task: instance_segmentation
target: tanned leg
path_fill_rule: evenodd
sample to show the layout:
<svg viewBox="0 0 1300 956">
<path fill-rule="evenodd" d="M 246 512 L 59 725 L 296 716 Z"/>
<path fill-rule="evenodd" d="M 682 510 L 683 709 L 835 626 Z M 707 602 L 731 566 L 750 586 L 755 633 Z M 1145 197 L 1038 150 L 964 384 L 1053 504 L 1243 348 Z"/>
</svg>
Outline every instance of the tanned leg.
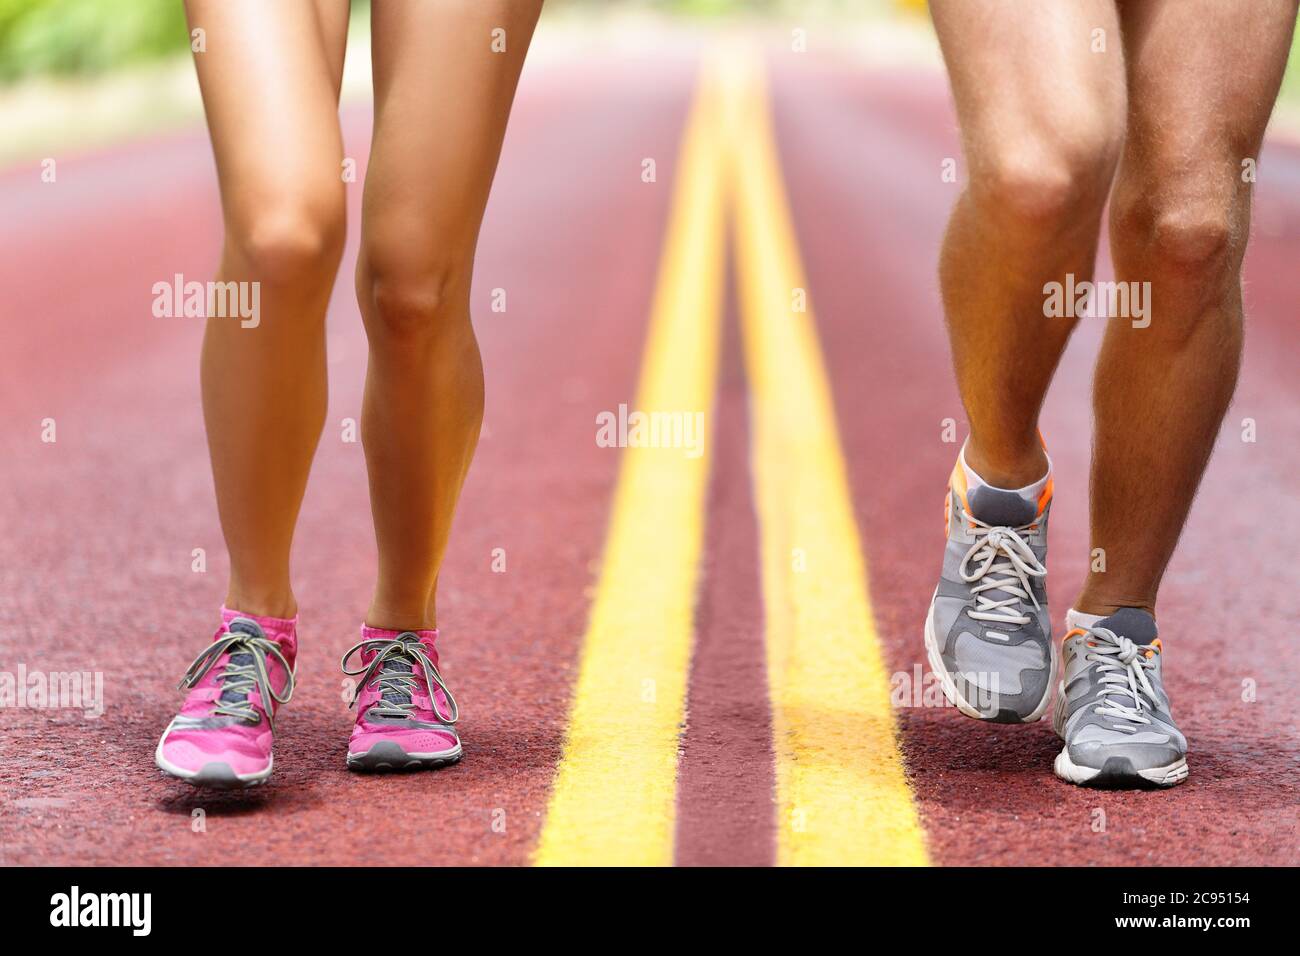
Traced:
<svg viewBox="0 0 1300 956">
<path fill-rule="evenodd" d="M 297 613 L 289 578 L 290 545 L 310 466 L 324 420 L 326 401 L 324 318 L 344 239 L 344 198 L 340 172 L 342 153 L 337 107 L 348 6 L 346 0 L 186 0 L 190 26 L 205 30 L 206 50 L 195 57 L 219 175 L 226 233 L 218 276 L 219 281 L 260 283 L 260 323 L 245 329 L 237 318 L 210 318 L 206 327 L 201 364 L 203 403 L 220 519 L 232 563 L 226 606 L 253 614 L 287 618 Z"/>
<path fill-rule="evenodd" d="M 1158 587 L 1179 536 L 1236 383 L 1242 345 L 1241 264 L 1249 236 L 1251 183 L 1243 179 L 1243 161 L 1256 158 L 1285 66 L 1297 12 L 1296 0 L 1257 0 L 1240 4 L 1203 0 L 1142 0 L 1121 5 L 1128 69 L 1129 99 L 1128 136 L 1112 202 L 1111 241 L 1118 280 L 1151 284 L 1150 325 L 1142 329 L 1121 316 L 1110 321 L 1099 359 L 1094 385 L 1095 431 L 1091 491 L 1091 545 L 1105 551 L 1105 573 L 1090 573 L 1076 608 L 1086 613 L 1107 614 L 1124 605 L 1154 611 Z"/>
<path fill-rule="evenodd" d="M 931 7 L 956 102 L 969 178 L 950 219 L 941 255 L 940 277 L 957 381 L 971 427 L 966 462 L 990 484 L 1013 489 L 1042 478 L 1048 465 L 1037 435 L 1038 416 L 1047 388 L 1076 320 L 1044 317 L 1044 285 L 1073 274 L 1077 282 L 1092 278 L 1101 218 L 1123 135 L 1125 74 L 1114 0 L 1081 0 L 1069 3 L 1024 3 L 1017 0 L 933 0 Z M 1099 29 L 1106 49 L 1097 52 Z"/>
<path fill-rule="evenodd" d="M 377 119 L 365 187 L 357 289 L 370 346 L 362 424 L 379 558 L 379 579 L 366 622 L 379 628 L 418 629 L 436 627 L 436 584 L 456 504 L 481 428 L 484 394 L 482 363 L 471 324 L 469 295 L 475 249 L 516 86 L 542 0 L 386 0 L 371 7 Z"/>
</svg>

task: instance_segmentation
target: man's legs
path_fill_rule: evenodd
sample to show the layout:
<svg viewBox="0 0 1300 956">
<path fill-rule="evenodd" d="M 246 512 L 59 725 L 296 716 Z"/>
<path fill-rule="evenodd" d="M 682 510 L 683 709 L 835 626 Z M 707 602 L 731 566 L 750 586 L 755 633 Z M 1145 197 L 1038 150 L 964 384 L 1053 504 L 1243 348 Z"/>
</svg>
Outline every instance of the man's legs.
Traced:
<svg viewBox="0 0 1300 956">
<path fill-rule="evenodd" d="M 1077 282 L 1092 278 L 1101 216 L 1124 134 L 1124 67 L 1114 0 L 1084 0 L 1067 4 L 1029 4 L 1012 0 L 933 0 L 931 7 L 956 100 L 970 182 L 956 204 L 942 249 L 940 275 L 958 385 L 970 424 L 966 462 L 991 485 L 1015 489 L 1041 478 L 1048 466 L 1037 436 L 1037 418 L 1048 385 L 1074 325 L 1073 318 L 1044 318 L 1044 285 L 1073 274 Z"/>
<path fill-rule="evenodd" d="M 1231 5 L 1212 0 L 1142 0 L 1121 5 L 1129 89 L 1128 135 L 1112 201 L 1111 238 L 1118 281 L 1151 282 L 1150 327 L 1138 328 L 1122 317 L 1110 321 L 1094 379 L 1095 433 L 1091 499 L 1091 547 L 1105 549 L 1105 573 L 1090 573 L 1076 609 L 1105 616 L 1121 606 L 1154 610 L 1158 586 L 1182 528 L 1236 382 L 1242 342 L 1241 264 L 1249 234 L 1251 184 L 1243 178 L 1243 161 L 1256 158 L 1287 59 L 1297 8 L 1296 0 L 1263 0 Z"/>
<path fill-rule="evenodd" d="M 1076 319 L 1045 315 L 1045 285 L 1092 278 L 1100 221 L 1123 136 L 1125 74 L 1114 0 L 1034 4 L 1002 0 L 936 0 L 930 5 L 950 74 L 970 179 L 954 210 L 942 251 L 940 276 L 957 381 L 970 424 L 970 437 L 953 475 L 948 502 L 948 538 L 942 570 L 925 624 L 927 655 L 950 700 L 968 717 L 1001 722 L 1037 721 L 1049 706 L 1057 654 L 1048 613 L 1044 566 L 1051 490 L 1046 456 L 1037 437 L 1037 421 L 1043 398 Z"/>
</svg>

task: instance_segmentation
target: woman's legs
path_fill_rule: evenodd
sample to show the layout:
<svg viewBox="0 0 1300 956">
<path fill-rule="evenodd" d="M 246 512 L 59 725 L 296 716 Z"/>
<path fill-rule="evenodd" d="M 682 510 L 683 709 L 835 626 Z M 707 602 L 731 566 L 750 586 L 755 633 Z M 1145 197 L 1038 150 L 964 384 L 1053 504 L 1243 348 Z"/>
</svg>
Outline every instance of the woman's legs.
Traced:
<svg viewBox="0 0 1300 956">
<path fill-rule="evenodd" d="M 291 618 L 297 611 L 289 580 L 289 555 L 294 527 L 326 411 L 324 318 L 344 239 L 344 188 L 341 176 L 342 147 L 337 112 L 348 12 L 348 0 L 186 0 L 190 26 L 206 32 L 206 51 L 195 56 L 219 177 L 226 231 L 218 280 L 260 284 L 260 322 L 253 328 L 229 318 L 208 319 L 201 364 L 203 403 L 220 518 L 232 565 L 226 606 L 252 614 Z"/>
<path fill-rule="evenodd" d="M 457 498 L 477 442 L 483 411 L 482 366 L 470 319 L 469 296 L 475 246 L 521 68 L 542 0 L 385 0 L 372 8 L 375 103 L 375 129 L 365 187 L 357 291 L 370 346 L 362 424 L 379 558 L 379 578 L 366 623 L 379 628 L 416 629 L 436 627 L 435 588 Z"/>
</svg>

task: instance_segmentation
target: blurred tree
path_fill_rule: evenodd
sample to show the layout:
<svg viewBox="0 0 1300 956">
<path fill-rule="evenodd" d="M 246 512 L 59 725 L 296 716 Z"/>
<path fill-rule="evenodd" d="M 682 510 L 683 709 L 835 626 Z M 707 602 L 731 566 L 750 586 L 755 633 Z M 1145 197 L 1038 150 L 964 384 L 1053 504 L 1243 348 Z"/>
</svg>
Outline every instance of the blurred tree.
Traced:
<svg viewBox="0 0 1300 956">
<path fill-rule="evenodd" d="M 0 80 L 9 81 L 33 73 L 58 73 L 99 72 L 124 64 L 188 49 L 188 34 L 181 0 L 0 0 Z"/>
</svg>

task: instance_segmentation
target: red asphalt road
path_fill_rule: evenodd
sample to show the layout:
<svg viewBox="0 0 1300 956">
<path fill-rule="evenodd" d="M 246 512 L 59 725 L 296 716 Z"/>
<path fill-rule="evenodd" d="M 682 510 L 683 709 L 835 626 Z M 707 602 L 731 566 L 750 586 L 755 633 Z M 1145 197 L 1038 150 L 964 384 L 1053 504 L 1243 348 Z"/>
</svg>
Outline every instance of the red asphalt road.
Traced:
<svg viewBox="0 0 1300 956">
<path fill-rule="evenodd" d="M 900 710 L 904 752 L 935 861 L 956 864 L 1203 865 L 1300 862 L 1300 783 L 1297 779 L 1296 701 L 1300 698 L 1300 648 L 1294 639 L 1297 611 L 1294 540 L 1300 528 L 1295 479 L 1300 433 L 1295 372 L 1300 294 L 1300 150 L 1270 144 L 1261 157 L 1252 245 L 1246 263 L 1248 339 L 1241 383 L 1181 544 L 1163 585 L 1159 607 L 1168 689 L 1189 744 L 1190 782 L 1166 792 L 1108 792 L 1077 788 L 1056 779 L 1049 770 L 1060 745 L 1047 720 L 1027 728 L 976 724 L 947 707 Z M 781 69 L 774 91 L 786 176 L 833 390 L 868 562 L 874 610 L 891 672 L 925 664 L 921 625 L 941 559 L 942 495 L 958 447 L 940 441 L 943 418 L 965 422 L 950 372 L 935 277 L 939 241 L 957 186 L 939 182 L 942 159 L 960 155 L 943 78 L 927 73 L 865 74 L 825 62 L 810 70 Z M 1090 379 L 1103 323 L 1084 321 L 1076 332 L 1047 401 L 1042 425 L 1056 469 L 1049 593 L 1057 634 L 1086 569 Z M 1241 419 L 1257 420 L 1258 442 L 1241 442 Z M 1255 703 L 1242 702 L 1245 680 L 1258 685 Z"/>
<path fill-rule="evenodd" d="M 358 417 L 365 346 L 349 282 L 357 222 L 329 315 L 331 408 L 299 529 L 294 563 L 303 616 L 299 690 L 280 721 L 274 782 L 248 794 L 205 793 L 162 777 L 151 762 L 156 738 L 180 698 L 173 684 L 210 633 L 226 574 L 198 405 L 196 320 L 152 318 L 151 285 L 174 275 L 206 279 L 217 257 L 220 224 L 209 149 L 202 131 L 59 162 L 57 185 L 43 184 L 32 166 L 0 173 L 0 280 L 5 373 L 0 378 L 0 535 L 0 670 L 103 670 L 107 712 L 96 721 L 68 711 L 0 710 L 0 863 L 524 863 L 536 840 L 559 750 L 619 458 L 593 441 L 595 415 L 633 397 L 680 134 L 692 86 L 692 61 L 657 57 L 526 69 L 479 251 L 474 302 L 489 384 L 486 425 L 441 579 L 446 671 L 462 704 L 466 760 L 449 770 L 409 776 L 355 777 L 342 766 L 350 721 L 336 660 L 355 639 L 375 563 L 360 445 L 340 441 L 340 420 Z M 904 749 L 934 859 L 941 863 L 1298 863 L 1295 700 L 1300 696 L 1292 542 L 1300 525 L 1291 479 L 1300 433 L 1293 373 L 1300 237 L 1300 151 L 1271 145 L 1262 159 L 1254 241 L 1247 265 L 1250 323 L 1243 383 L 1161 600 L 1171 694 L 1192 748 L 1190 782 L 1168 793 L 1116 793 L 1074 789 L 1050 775 L 1057 744 L 1047 723 L 1017 729 L 979 725 L 947 709 L 901 709 Z M 963 417 L 950 378 L 934 279 L 937 244 L 956 187 L 939 182 L 940 159 L 958 154 L 943 78 L 932 73 L 872 72 L 812 53 L 775 65 L 772 88 L 786 178 L 832 381 L 888 667 L 907 672 L 924 661 L 919 628 L 942 550 L 940 500 L 956 447 L 940 442 L 941 419 Z M 768 863 L 774 858 L 775 815 L 743 369 L 731 314 L 714 430 L 715 462 L 679 788 L 679 863 Z M 1085 567 L 1089 368 L 1101 327 L 1083 325 L 1056 381 L 1043 422 L 1058 470 L 1052 546 L 1052 605 L 1059 620 Z M 345 111 L 348 155 L 365 157 L 369 115 Z M 1235 421 L 1256 418 L 1259 442 L 1241 443 Z M 486 307 L 494 287 L 508 289 L 505 315 Z M 658 159 L 658 184 L 638 178 L 645 156 Z M 56 419 L 58 443 L 40 442 L 42 419 Z M 192 549 L 208 551 L 207 573 L 191 572 Z M 493 548 L 506 549 L 507 573 L 491 572 Z M 1257 681 L 1258 701 L 1241 701 L 1244 679 Z"/>
<path fill-rule="evenodd" d="M 205 132 L 60 162 L 58 185 L 42 185 L 36 167 L 12 170 L 0 182 L 5 217 L 0 233 L 6 365 L 0 439 L 5 464 L 0 513 L 6 552 L 0 576 L 0 670 L 103 670 L 107 712 L 97 721 L 75 712 L 0 711 L 0 863 L 273 863 L 521 863 L 534 846 L 563 738 L 572 682 L 618 465 L 617 453 L 594 445 L 595 410 L 629 402 L 635 389 L 681 128 L 694 80 L 690 60 L 657 61 L 651 83 L 642 64 L 614 61 L 527 71 L 505 148 L 476 266 L 475 315 L 488 377 L 486 424 L 444 571 L 440 603 L 446 671 L 462 707 L 466 758 L 445 772 L 382 778 L 351 775 L 343 765 L 353 713 L 345 706 L 338 657 L 356 638 L 376 566 L 361 446 L 341 441 L 341 419 L 359 417 L 366 345 L 352 292 L 359 183 L 349 212 L 352 237 L 329 315 L 330 410 L 295 542 L 295 584 L 302 610 L 298 692 L 279 720 L 274 784 L 243 794 L 208 793 L 166 779 L 151 765 L 155 741 L 180 699 L 174 684 L 212 632 L 227 569 L 212 498 L 196 376 L 201 329 L 195 320 L 151 317 L 152 283 L 174 275 L 209 278 L 218 254 L 221 219 Z M 344 117 L 347 155 L 365 159 L 370 115 L 360 109 Z M 659 188 L 640 182 L 641 160 L 659 156 Z M 40 443 L 41 420 L 56 419 L 57 444 Z M 207 574 L 190 571 L 195 547 L 208 550 Z M 496 287 L 507 289 L 507 313 L 487 307 Z M 505 548 L 507 573 L 491 572 L 494 548 Z M 206 833 L 191 832 L 194 810 L 205 811 Z"/>
</svg>

